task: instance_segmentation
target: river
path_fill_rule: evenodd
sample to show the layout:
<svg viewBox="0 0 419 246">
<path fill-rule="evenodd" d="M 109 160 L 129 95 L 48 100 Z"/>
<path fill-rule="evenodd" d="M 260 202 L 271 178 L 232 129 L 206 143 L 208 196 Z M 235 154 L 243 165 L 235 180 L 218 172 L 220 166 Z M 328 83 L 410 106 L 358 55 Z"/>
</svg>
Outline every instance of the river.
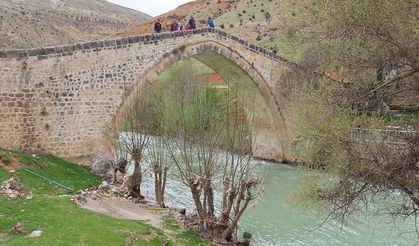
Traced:
<svg viewBox="0 0 419 246">
<path fill-rule="evenodd" d="M 313 209 L 309 206 L 305 209 L 296 203 L 295 192 L 301 179 L 307 177 L 307 172 L 296 167 L 279 163 L 254 159 L 253 163 L 259 166 L 258 171 L 266 177 L 263 195 L 249 207 L 239 225 L 241 231 L 250 231 L 253 236 L 253 245 L 263 246 L 306 245 L 332 246 L 345 245 L 362 246 L 403 245 L 419 245 L 418 239 L 414 230 L 414 218 L 403 221 L 398 220 L 396 224 L 390 216 L 377 216 L 361 214 L 355 216 L 347 223 L 342 226 L 338 221 L 329 221 L 319 227 L 327 214 L 321 212 L 317 209 Z M 188 189 L 179 179 L 176 175 L 170 175 L 166 190 L 166 204 L 170 206 L 186 207 L 189 211 L 193 211 L 193 202 Z M 153 198 L 154 188 L 150 175 L 145 176 L 142 190 L 147 197 Z M 380 204 L 369 204 L 370 208 Z M 320 176 L 322 174 L 314 174 Z"/>
</svg>

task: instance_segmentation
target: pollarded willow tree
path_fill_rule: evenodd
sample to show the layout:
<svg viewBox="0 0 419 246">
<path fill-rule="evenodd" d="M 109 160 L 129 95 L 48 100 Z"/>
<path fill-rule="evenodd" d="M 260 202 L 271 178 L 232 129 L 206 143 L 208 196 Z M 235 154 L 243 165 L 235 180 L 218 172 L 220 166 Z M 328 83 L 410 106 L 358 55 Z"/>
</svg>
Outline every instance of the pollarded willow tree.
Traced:
<svg viewBox="0 0 419 246">
<path fill-rule="evenodd" d="M 141 193 L 141 187 L 144 165 L 144 158 L 145 150 L 149 148 L 151 136 L 149 135 L 153 125 L 152 115 L 147 96 L 138 95 L 127 107 L 122 129 L 114 122 L 108 125 L 105 134 L 110 146 L 112 146 L 114 156 L 119 160 L 116 164 L 124 163 L 124 170 L 128 163 L 126 162 L 133 163 L 133 173 L 127 177 L 121 188 L 126 189 L 129 196 L 140 199 L 144 198 Z M 119 165 L 114 167 L 114 171 L 118 170 Z M 114 175 L 114 181 L 116 181 L 115 173 Z M 119 171 L 125 173 L 123 169 Z"/>
<path fill-rule="evenodd" d="M 172 162 L 169 156 L 169 154 L 166 148 L 166 143 L 171 140 L 166 139 L 164 135 L 162 136 L 154 136 L 151 140 L 148 151 L 149 159 L 150 166 L 154 180 L 154 186 L 155 200 L 158 205 L 163 208 L 165 207 L 165 193 L 167 180 L 170 173 L 172 169 Z"/>
<path fill-rule="evenodd" d="M 205 81 L 193 75 L 193 71 L 185 69 L 179 77 L 159 87 L 158 99 L 154 106 L 160 136 L 167 140 L 166 147 L 182 181 L 190 190 L 197 214 L 198 229 L 211 237 L 231 241 L 239 221 L 251 201 L 260 195 L 260 180 L 251 170 L 255 167 L 251 163 L 252 145 L 250 129 L 240 108 L 239 101 L 236 94 L 226 91 L 221 91 L 211 86 Z M 216 202 L 217 198 L 222 200 L 221 206 L 217 206 Z"/>
<path fill-rule="evenodd" d="M 417 81 L 418 71 L 417 13 L 419 6 L 416 2 L 407 0 L 393 1 L 379 1 L 375 0 L 355 1 L 349 0 L 337 1 L 319 0 L 297 3 L 295 11 L 296 24 L 291 26 L 292 40 L 309 48 L 303 52 L 303 63 L 320 72 L 333 76 L 336 80 L 320 80 L 299 90 L 294 95 L 288 109 L 292 130 L 299 139 L 295 147 L 296 155 L 305 166 L 323 170 L 333 175 L 333 182 L 311 186 L 308 193 L 309 197 L 322 201 L 331 206 L 330 218 L 337 218 L 344 221 L 352 214 L 359 211 L 370 211 L 368 204 L 371 200 L 378 200 L 382 206 L 378 207 L 378 212 L 389 213 L 401 218 L 418 216 L 419 202 L 419 138 L 417 121 L 403 122 L 391 122 L 384 117 L 387 106 L 394 95 L 404 95 L 407 103 L 416 100 L 419 90 Z M 385 207 L 383 201 L 392 200 L 391 205 Z M 399 128 L 403 131 L 393 130 Z"/>
</svg>

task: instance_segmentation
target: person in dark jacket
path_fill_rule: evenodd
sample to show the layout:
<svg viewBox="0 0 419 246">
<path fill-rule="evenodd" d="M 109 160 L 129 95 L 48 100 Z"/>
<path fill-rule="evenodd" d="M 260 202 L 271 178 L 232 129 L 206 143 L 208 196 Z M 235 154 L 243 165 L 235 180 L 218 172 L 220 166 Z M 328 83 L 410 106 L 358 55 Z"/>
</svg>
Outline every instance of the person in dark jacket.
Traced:
<svg viewBox="0 0 419 246">
<path fill-rule="evenodd" d="M 162 28 L 160 21 L 160 19 L 157 19 L 157 20 L 154 25 L 154 30 L 156 33 L 160 33 Z"/>
<path fill-rule="evenodd" d="M 215 24 L 214 20 L 210 17 L 208 19 L 208 26 L 212 28 L 215 28 Z"/>
<path fill-rule="evenodd" d="M 191 18 L 189 20 L 188 24 L 190 25 L 190 29 L 196 29 L 196 24 L 194 19 L 192 15 Z"/>
</svg>

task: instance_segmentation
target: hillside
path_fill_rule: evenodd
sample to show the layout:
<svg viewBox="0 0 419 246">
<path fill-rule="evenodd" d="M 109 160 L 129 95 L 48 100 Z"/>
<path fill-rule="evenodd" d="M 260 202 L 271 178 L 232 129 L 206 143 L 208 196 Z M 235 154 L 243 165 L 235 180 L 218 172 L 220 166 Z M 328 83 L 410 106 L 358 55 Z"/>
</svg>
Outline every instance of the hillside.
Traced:
<svg viewBox="0 0 419 246">
<path fill-rule="evenodd" d="M 151 17 L 149 15 L 102 0 L 0 0 L 0 49 L 9 48 L 23 48 L 38 47 L 57 44 L 63 44 L 72 42 L 93 40 L 105 37 Z"/>
<path fill-rule="evenodd" d="M 117 36 L 126 36 L 135 35 L 153 32 L 153 27 L 155 19 L 160 19 L 163 26 L 163 30 L 169 30 L 169 25 L 173 19 L 181 19 L 182 22 L 186 24 L 190 16 L 194 16 L 198 27 L 204 27 L 209 16 L 216 17 L 220 16 L 227 11 L 234 7 L 234 5 L 237 0 L 195 0 L 180 6 L 174 10 L 168 12 L 149 20 L 140 23 L 130 28 L 121 31 L 117 33 Z"/>
<path fill-rule="evenodd" d="M 208 16 L 215 17 L 217 27 L 225 30 L 235 35 L 269 49 L 277 49 L 280 54 L 285 56 L 290 59 L 298 61 L 299 55 L 295 55 L 296 52 L 283 41 L 285 30 L 281 20 L 296 15 L 289 11 L 289 4 L 295 4 L 295 1 L 285 0 L 196 0 L 180 6 L 174 10 L 159 16 L 154 19 L 160 18 L 166 26 L 174 18 L 181 18 L 185 24 L 188 18 L 193 15 L 199 27 L 205 26 Z M 153 24 L 154 20 L 150 19 L 125 30 L 118 32 L 117 36 L 125 36 L 149 33 L 153 31 Z"/>
</svg>

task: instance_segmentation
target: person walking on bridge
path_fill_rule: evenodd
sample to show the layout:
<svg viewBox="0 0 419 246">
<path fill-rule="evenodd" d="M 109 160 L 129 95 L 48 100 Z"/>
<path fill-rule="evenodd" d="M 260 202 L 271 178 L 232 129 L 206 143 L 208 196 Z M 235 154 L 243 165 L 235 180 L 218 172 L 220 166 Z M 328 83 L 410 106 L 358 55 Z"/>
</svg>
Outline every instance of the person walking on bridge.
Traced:
<svg viewBox="0 0 419 246">
<path fill-rule="evenodd" d="M 212 28 L 215 28 L 215 24 L 214 19 L 213 19 L 210 17 L 208 17 L 208 26 Z"/>
<path fill-rule="evenodd" d="M 190 27 L 190 29 L 196 29 L 196 24 L 194 19 L 192 15 L 191 18 L 190 18 L 188 23 Z"/>
<path fill-rule="evenodd" d="M 170 30 L 173 31 L 171 32 L 178 31 L 178 25 L 176 21 L 177 20 L 173 20 L 170 26 Z"/>
<path fill-rule="evenodd" d="M 160 21 L 160 19 L 157 19 L 157 20 L 154 25 L 154 29 L 155 33 L 160 33 L 162 28 Z"/>
<path fill-rule="evenodd" d="M 180 19 L 179 18 L 177 22 L 178 28 L 178 30 L 182 31 L 184 29 L 183 24 L 182 24 Z"/>
</svg>

